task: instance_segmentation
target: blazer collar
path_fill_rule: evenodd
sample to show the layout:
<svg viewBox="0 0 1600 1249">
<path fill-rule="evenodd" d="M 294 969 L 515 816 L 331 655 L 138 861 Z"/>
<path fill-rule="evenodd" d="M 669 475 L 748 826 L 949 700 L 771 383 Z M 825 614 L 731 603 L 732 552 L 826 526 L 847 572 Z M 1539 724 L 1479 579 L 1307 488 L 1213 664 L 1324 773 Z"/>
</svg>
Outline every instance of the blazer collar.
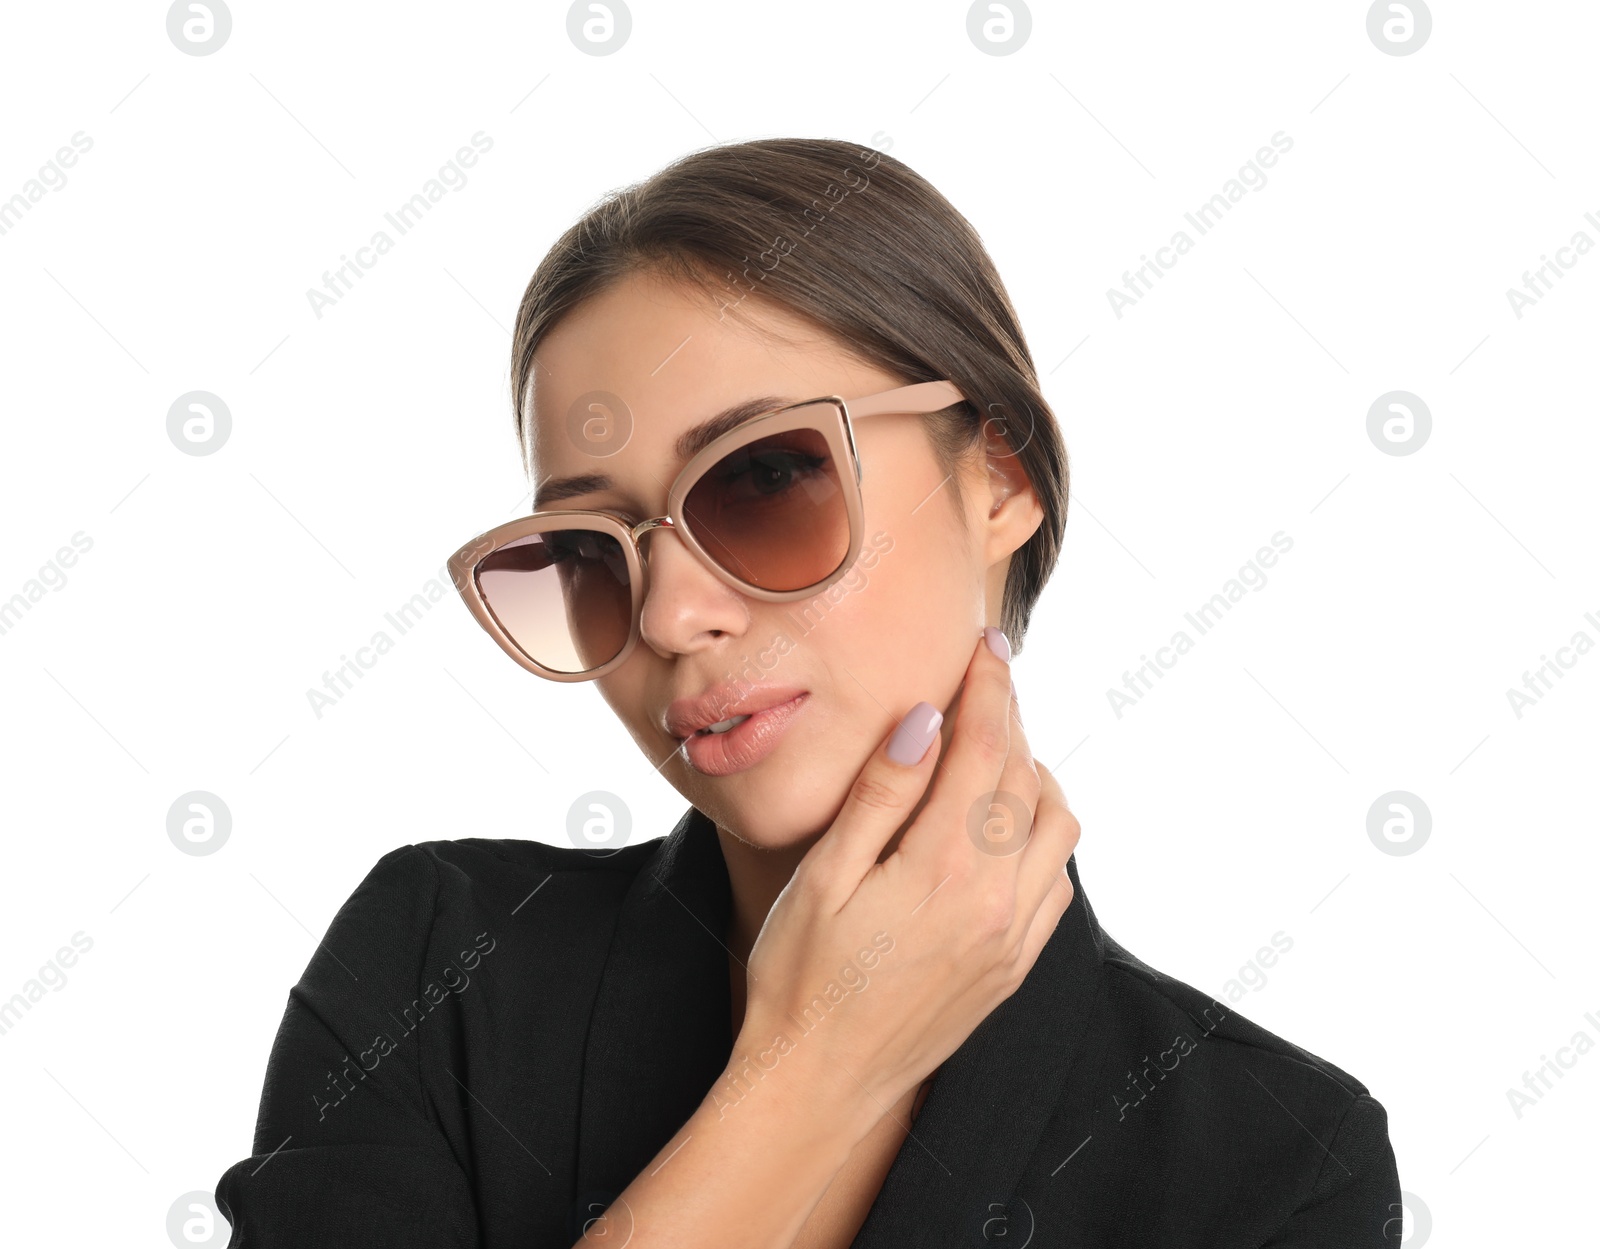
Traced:
<svg viewBox="0 0 1600 1249">
<path fill-rule="evenodd" d="M 637 1175 L 694 1111 L 724 1069 L 732 1048 L 726 936 L 732 893 L 716 830 L 710 819 L 691 806 L 668 837 L 637 847 L 646 857 L 623 900 L 586 1040 L 579 1125 L 577 1180 L 579 1201 L 608 1202 Z M 853 1249 L 898 1249 L 917 1244 L 931 1228 L 980 1225 L 982 1211 L 973 1209 L 974 1193 L 996 1203 L 1008 1203 L 1081 1055 L 1098 996 L 1107 943 L 1080 882 L 1075 856 L 1067 863 L 1075 897 L 1020 987 L 989 1014 L 941 1066 L 855 1240 Z"/>
</svg>

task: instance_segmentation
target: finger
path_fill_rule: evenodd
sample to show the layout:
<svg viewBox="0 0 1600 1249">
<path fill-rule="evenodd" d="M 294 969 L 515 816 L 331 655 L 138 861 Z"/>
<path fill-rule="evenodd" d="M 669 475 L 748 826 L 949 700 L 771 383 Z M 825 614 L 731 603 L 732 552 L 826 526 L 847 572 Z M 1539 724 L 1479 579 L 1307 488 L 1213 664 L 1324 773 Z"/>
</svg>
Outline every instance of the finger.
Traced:
<svg viewBox="0 0 1600 1249">
<path fill-rule="evenodd" d="M 926 791 L 940 754 L 939 730 L 944 715 L 928 701 L 920 701 L 907 711 L 876 749 L 853 782 L 838 816 L 825 834 L 814 843 L 800 864 L 809 872 L 822 872 L 825 880 L 842 891 L 841 900 L 851 895 L 880 857 L 888 841 L 906 821 Z"/>
<path fill-rule="evenodd" d="M 1076 893 L 1064 868 L 1055 873 L 1059 878 L 1059 883 L 1053 882 L 1045 896 L 1042 904 L 1034 914 L 1024 937 L 1021 956 L 1024 966 L 1031 969 L 1073 900 Z"/>
<path fill-rule="evenodd" d="M 976 643 L 958 699 L 950 739 L 942 757 L 926 807 L 902 838 L 896 853 L 929 871 L 953 854 L 969 851 L 971 847 L 957 845 L 953 839 L 966 837 L 974 808 L 983 819 L 988 798 L 996 791 L 1008 759 L 1012 733 L 1010 664 L 991 648 L 991 635 L 1009 656 L 1009 647 L 999 630 L 987 631 Z"/>
<path fill-rule="evenodd" d="M 969 814 L 969 833 L 974 845 L 987 857 L 1003 863 L 1010 869 L 1011 897 L 1017 898 L 1017 878 L 1023 851 L 1032 835 L 1036 810 L 1041 794 L 1041 779 L 1029 742 L 1016 715 L 1016 698 L 1012 693 L 1009 708 L 1011 715 L 1008 755 L 995 789 L 984 803 L 975 803 Z"/>
<path fill-rule="evenodd" d="M 1072 889 L 1065 865 L 1076 849 L 1081 833 L 1079 821 L 1069 807 L 1064 793 L 1054 774 L 1040 763 L 1037 767 L 1041 782 L 1041 791 L 1035 813 L 1032 835 L 1023 850 L 1018 871 L 1017 892 L 1019 913 L 1030 915 L 1048 905 L 1052 895 L 1064 892 L 1066 900 L 1070 901 Z"/>
</svg>

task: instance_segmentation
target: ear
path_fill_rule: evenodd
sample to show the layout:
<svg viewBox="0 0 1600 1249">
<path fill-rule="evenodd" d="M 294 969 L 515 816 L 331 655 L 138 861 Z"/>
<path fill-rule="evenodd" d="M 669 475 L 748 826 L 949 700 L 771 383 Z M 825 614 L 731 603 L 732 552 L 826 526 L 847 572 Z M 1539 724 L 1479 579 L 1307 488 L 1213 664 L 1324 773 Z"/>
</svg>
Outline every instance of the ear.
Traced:
<svg viewBox="0 0 1600 1249">
<path fill-rule="evenodd" d="M 991 421 L 986 427 L 985 444 L 990 505 L 987 516 L 986 558 L 991 566 L 1005 559 L 1027 542 L 1043 521 L 1043 509 L 1018 453 Z"/>
</svg>

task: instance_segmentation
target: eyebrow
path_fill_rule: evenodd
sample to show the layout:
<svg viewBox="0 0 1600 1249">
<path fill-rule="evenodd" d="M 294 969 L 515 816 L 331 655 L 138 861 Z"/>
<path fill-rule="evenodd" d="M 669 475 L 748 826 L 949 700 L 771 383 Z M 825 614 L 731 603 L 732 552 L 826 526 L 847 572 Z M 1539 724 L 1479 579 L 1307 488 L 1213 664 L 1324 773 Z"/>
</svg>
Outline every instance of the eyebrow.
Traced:
<svg viewBox="0 0 1600 1249">
<path fill-rule="evenodd" d="M 753 418 L 797 401 L 782 396 L 760 396 L 743 401 L 694 426 L 679 437 L 674 445 L 678 464 L 683 464 L 724 434 Z M 536 486 L 532 507 L 535 512 L 575 496 L 612 489 L 615 484 L 610 475 L 592 473 L 548 479 Z"/>
</svg>

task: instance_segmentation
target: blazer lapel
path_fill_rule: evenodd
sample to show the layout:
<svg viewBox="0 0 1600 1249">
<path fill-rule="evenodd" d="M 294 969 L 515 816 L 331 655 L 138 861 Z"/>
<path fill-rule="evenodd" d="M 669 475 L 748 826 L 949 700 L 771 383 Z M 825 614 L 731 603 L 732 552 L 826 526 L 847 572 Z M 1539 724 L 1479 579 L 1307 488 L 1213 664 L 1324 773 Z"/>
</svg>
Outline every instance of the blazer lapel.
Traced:
<svg viewBox="0 0 1600 1249">
<path fill-rule="evenodd" d="M 719 842 L 709 819 L 692 806 L 669 835 L 639 848 L 655 847 L 639 870 L 622 903 L 585 1041 L 576 1173 L 577 1211 L 595 1216 L 623 1190 L 688 1119 L 726 1065 L 732 1048 L 727 952 L 723 943 L 731 907 L 731 892 Z"/>
<path fill-rule="evenodd" d="M 1019 988 L 984 1019 L 936 1073 L 924 1102 L 853 1244 L 853 1249 L 901 1249 L 926 1243 L 987 1243 L 986 1217 L 998 1215 L 1010 1200 L 1048 1120 L 1056 1113 L 1077 1058 L 1081 1055 L 1099 994 L 1106 941 L 1080 884 L 1075 856 L 1067 864 L 1075 892 L 1071 903 Z"/>
</svg>

